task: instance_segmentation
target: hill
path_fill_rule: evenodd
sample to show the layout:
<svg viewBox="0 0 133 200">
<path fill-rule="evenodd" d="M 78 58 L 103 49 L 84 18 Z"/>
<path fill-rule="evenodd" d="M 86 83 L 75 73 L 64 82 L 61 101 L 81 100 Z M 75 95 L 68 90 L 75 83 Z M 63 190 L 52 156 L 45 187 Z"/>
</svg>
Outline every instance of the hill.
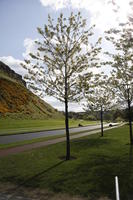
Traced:
<svg viewBox="0 0 133 200">
<path fill-rule="evenodd" d="M 59 112 L 47 103 L 39 98 L 39 97 L 35 95 L 30 91 L 26 88 L 26 82 L 23 80 L 21 75 L 19 75 L 12 70 L 6 65 L 4 63 L 0 62 L 0 112 L 2 117 L 23 118 L 41 119 L 52 118 L 61 118 L 63 114 Z"/>
</svg>

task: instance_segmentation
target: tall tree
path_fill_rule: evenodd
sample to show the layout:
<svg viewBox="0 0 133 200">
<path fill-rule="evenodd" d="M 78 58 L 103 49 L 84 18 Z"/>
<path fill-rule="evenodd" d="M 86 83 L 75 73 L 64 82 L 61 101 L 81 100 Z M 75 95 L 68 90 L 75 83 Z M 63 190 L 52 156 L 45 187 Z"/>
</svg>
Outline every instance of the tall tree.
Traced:
<svg viewBox="0 0 133 200">
<path fill-rule="evenodd" d="M 122 107 L 124 104 L 128 109 L 128 115 L 130 131 L 130 144 L 133 145 L 132 125 L 131 114 L 131 105 L 133 101 L 133 33 L 133 29 L 130 23 L 124 25 L 120 25 L 119 29 L 112 29 L 106 32 L 106 39 L 111 42 L 114 48 L 114 53 L 107 52 L 105 53 L 111 57 L 111 61 L 107 63 L 112 66 L 113 69 L 111 73 L 112 76 L 111 79 L 112 84 L 114 92 L 117 97 L 118 100 Z"/>
<path fill-rule="evenodd" d="M 69 131 L 68 108 L 68 102 L 75 102 L 79 101 L 81 97 L 79 83 L 80 78 L 85 72 L 89 67 L 97 66 L 97 55 L 100 50 L 99 44 L 101 39 L 99 39 L 93 46 L 89 41 L 89 37 L 93 35 L 93 26 L 86 30 L 86 20 L 82 18 L 80 12 L 76 14 L 71 13 L 70 17 L 67 20 L 61 13 L 56 22 L 48 14 L 48 24 L 44 26 L 44 29 L 38 28 L 38 31 L 42 38 L 40 41 L 36 41 L 37 49 L 37 53 L 30 53 L 31 59 L 25 61 L 26 64 L 24 66 L 29 72 L 28 78 L 29 82 L 31 88 L 38 90 L 56 98 L 65 104 L 65 116 L 66 138 L 66 160 L 70 160 L 70 146 Z M 39 87 L 35 87 L 37 83 Z M 91 76 L 91 73 L 88 74 Z"/>
<path fill-rule="evenodd" d="M 111 90 L 111 88 L 108 81 L 108 77 L 107 75 L 99 74 L 97 75 L 95 75 L 95 77 L 93 81 L 92 80 L 92 85 L 88 87 L 87 80 L 86 81 L 86 85 L 84 89 L 85 89 L 84 95 L 86 100 L 86 103 L 84 105 L 86 111 L 91 110 L 96 111 L 100 111 L 101 130 L 101 136 L 103 136 L 103 115 L 104 111 L 107 111 L 113 107 L 114 103 L 115 103 L 113 98 L 113 94 Z"/>
</svg>

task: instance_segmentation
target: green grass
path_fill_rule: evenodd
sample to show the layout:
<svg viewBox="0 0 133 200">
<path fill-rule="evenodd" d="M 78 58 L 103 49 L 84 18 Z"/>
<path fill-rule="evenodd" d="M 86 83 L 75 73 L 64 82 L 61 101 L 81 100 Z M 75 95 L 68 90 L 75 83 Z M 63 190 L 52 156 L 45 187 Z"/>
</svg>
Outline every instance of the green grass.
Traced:
<svg viewBox="0 0 133 200">
<path fill-rule="evenodd" d="M 44 188 L 54 192 L 59 193 L 57 192 L 67 193 L 71 195 L 80 195 L 88 198 L 86 199 L 94 200 L 102 196 L 107 196 L 114 200 L 115 200 L 115 192 L 114 177 L 117 175 L 119 178 L 120 192 L 121 200 L 133 200 L 133 150 L 129 144 L 129 139 L 128 126 L 124 126 L 122 127 L 106 131 L 104 137 L 99 137 L 97 134 L 86 137 L 79 139 L 73 140 L 71 143 L 71 155 L 78 159 L 74 159 L 69 161 L 64 161 L 59 158 L 65 156 L 65 142 L 43 148 L 3 158 L 0 159 L 0 183 L 9 182 L 17 184 L 23 186 L 37 188 Z"/>
<path fill-rule="evenodd" d="M 64 120 L 65 119 L 58 119 L 40 120 L 28 120 L 30 119 L 23 120 L 5 119 L 0 119 L 0 135 L 24 133 L 27 132 L 37 131 L 46 130 L 54 129 L 63 128 L 65 127 Z M 69 121 L 70 127 L 78 127 L 78 125 L 79 123 L 83 125 L 95 124 L 99 123 L 97 121 L 93 121 L 77 120 L 72 120 L 70 119 Z"/>
</svg>

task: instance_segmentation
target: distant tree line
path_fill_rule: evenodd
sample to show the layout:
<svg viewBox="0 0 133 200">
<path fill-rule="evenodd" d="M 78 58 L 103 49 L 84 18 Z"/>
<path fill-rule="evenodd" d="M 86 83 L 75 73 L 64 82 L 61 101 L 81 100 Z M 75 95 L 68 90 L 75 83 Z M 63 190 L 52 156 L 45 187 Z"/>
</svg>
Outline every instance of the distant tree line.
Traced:
<svg viewBox="0 0 133 200">
<path fill-rule="evenodd" d="M 114 122 L 127 121 L 128 123 L 128 109 L 122 109 L 124 110 L 117 109 L 115 110 L 109 110 L 104 112 L 103 116 L 103 120 L 109 122 Z M 76 119 L 74 120 L 78 119 L 87 120 L 91 121 L 100 120 L 100 111 L 89 111 L 87 112 L 69 112 L 69 118 L 72 119 Z M 133 122 L 133 107 L 131 107 L 131 112 L 132 120 Z M 63 111 L 64 115 L 66 114 Z"/>
</svg>

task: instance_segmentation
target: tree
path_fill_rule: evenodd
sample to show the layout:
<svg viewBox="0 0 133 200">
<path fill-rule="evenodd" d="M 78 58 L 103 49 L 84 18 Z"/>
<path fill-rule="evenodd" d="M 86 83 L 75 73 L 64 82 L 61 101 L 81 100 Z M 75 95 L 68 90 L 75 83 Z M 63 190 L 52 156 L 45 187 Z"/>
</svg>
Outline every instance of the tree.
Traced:
<svg viewBox="0 0 133 200">
<path fill-rule="evenodd" d="M 133 29 L 130 24 L 131 23 L 127 23 L 119 26 L 119 29 L 112 29 L 106 32 L 106 39 L 111 42 L 114 48 L 114 53 L 107 52 L 105 53 L 111 57 L 111 61 L 107 63 L 112 66 L 113 70 L 111 72 L 111 76 L 110 81 L 111 79 L 113 89 L 118 101 L 122 108 L 122 106 L 126 106 L 128 109 L 128 116 L 130 131 L 130 144 L 133 145 L 132 127 L 131 110 L 131 106 L 133 99 L 133 47 Z"/>
<path fill-rule="evenodd" d="M 112 92 L 108 81 L 108 77 L 109 76 L 100 74 L 96 75 L 95 74 L 95 78 L 92 82 L 92 86 L 86 87 L 88 86 L 87 81 L 89 80 L 86 80 L 86 85 L 84 94 L 86 100 L 86 104 L 84 106 L 86 111 L 87 110 L 100 111 L 101 130 L 101 136 L 103 136 L 103 112 L 108 110 L 112 108 L 114 103 L 113 98 Z"/>
<path fill-rule="evenodd" d="M 80 12 L 74 16 L 73 12 L 67 20 L 61 12 L 60 17 L 59 15 L 56 24 L 49 14 L 48 19 L 48 25 L 44 25 L 44 29 L 38 28 L 38 33 L 42 36 L 42 40 L 36 42 L 38 49 L 36 54 L 30 53 L 30 59 L 25 61 L 25 66 L 29 73 L 28 77 L 29 83 L 31 88 L 38 90 L 56 98 L 65 104 L 65 116 L 66 138 L 66 160 L 70 160 L 70 145 L 69 132 L 68 109 L 68 102 L 75 102 L 79 101 L 81 97 L 79 81 L 81 77 L 89 67 L 97 66 L 97 61 L 96 57 L 100 49 L 99 45 L 100 39 L 93 45 L 89 43 L 89 37 L 93 35 L 93 27 L 86 29 L 86 20 L 82 18 Z M 39 86 L 40 87 L 36 87 L 35 83 Z M 91 76 L 91 73 L 88 74 Z"/>
</svg>

